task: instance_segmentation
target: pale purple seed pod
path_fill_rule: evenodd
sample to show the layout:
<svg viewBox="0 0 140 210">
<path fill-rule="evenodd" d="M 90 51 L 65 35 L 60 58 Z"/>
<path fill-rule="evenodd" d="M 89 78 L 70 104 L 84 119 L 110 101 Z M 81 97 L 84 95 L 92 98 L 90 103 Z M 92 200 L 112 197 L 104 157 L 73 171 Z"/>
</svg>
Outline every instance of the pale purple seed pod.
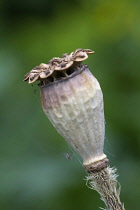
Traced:
<svg viewBox="0 0 140 210">
<path fill-rule="evenodd" d="M 83 160 L 83 165 L 86 167 L 87 171 L 93 171 L 107 166 L 108 162 L 106 156 L 103 152 L 105 130 L 104 117 L 103 93 L 97 80 L 88 69 L 87 65 L 82 65 L 80 60 L 84 60 L 89 56 L 86 54 L 93 53 L 92 51 L 79 49 L 68 56 L 67 54 L 62 60 L 57 60 L 60 58 L 55 58 L 51 60 L 51 64 L 50 71 L 54 70 L 53 74 L 47 74 L 50 76 L 43 80 L 41 78 L 40 89 L 41 101 L 43 109 L 45 113 L 56 129 L 73 148 L 73 149 L 79 153 Z M 33 70 L 25 76 L 25 80 L 29 80 L 31 84 L 34 78 L 32 80 L 33 71 L 35 71 L 35 78 L 40 78 L 36 74 L 36 70 Z M 63 68 L 65 63 L 68 68 Z M 48 73 L 44 69 L 44 75 Z M 70 67 L 69 66 L 70 61 L 72 63 Z M 63 70 L 60 70 L 62 65 Z M 40 71 L 39 74 L 43 74 Z"/>
</svg>

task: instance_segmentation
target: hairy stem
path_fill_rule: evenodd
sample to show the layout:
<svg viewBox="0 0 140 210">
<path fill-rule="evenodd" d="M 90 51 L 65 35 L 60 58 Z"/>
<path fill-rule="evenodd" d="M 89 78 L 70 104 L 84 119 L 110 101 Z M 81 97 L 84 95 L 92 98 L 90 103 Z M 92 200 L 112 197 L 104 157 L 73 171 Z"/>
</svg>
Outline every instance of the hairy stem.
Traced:
<svg viewBox="0 0 140 210">
<path fill-rule="evenodd" d="M 117 190 L 117 185 L 119 185 L 116 178 L 117 178 L 117 175 L 115 174 L 116 170 L 109 167 L 105 167 L 107 168 L 102 169 L 99 171 L 94 172 L 89 174 L 86 178 L 90 188 L 95 190 L 100 194 L 101 198 L 104 202 L 107 208 L 107 210 L 125 210 L 124 205 L 121 203 L 120 198 L 120 186 Z"/>
</svg>

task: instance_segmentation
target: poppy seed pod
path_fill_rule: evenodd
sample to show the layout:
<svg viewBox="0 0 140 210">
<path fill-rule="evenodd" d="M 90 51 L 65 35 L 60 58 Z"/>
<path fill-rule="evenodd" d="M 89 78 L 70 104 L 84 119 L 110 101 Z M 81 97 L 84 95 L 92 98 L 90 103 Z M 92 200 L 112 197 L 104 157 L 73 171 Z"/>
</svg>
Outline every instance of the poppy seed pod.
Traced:
<svg viewBox="0 0 140 210">
<path fill-rule="evenodd" d="M 88 54 L 94 53 L 92 50 L 86 49 L 78 49 L 69 55 L 64 53 L 63 58 L 58 58 L 56 57 L 49 61 L 49 64 L 41 64 L 26 74 L 24 80 L 27 81 L 28 79 L 30 84 L 37 80 L 40 80 L 39 86 L 40 88 L 41 101 L 43 109 L 45 113 L 56 129 L 73 148 L 73 149 L 79 153 L 83 160 L 83 164 L 88 172 L 99 170 L 107 166 L 108 164 L 108 160 L 103 152 L 104 140 L 105 127 L 104 126 L 104 118 L 103 95 L 99 84 L 96 78 L 92 75 L 87 66 L 80 63 L 84 60 L 88 58 Z"/>
</svg>

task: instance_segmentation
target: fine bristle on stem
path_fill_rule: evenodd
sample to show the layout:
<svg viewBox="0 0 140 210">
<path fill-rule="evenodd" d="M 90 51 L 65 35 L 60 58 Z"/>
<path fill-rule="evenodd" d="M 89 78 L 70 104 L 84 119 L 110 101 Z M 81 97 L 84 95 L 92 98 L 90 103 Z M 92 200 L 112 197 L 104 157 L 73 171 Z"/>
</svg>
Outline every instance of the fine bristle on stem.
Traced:
<svg viewBox="0 0 140 210">
<path fill-rule="evenodd" d="M 99 171 L 89 174 L 86 178 L 88 187 L 92 189 L 97 191 L 100 194 L 101 198 L 104 202 L 107 208 L 107 210 L 125 210 L 124 205 L 121 203 L 120 198 L 120 186 L 116 178 L 117 178 L 116 169 L 114 168 L 107 167 Z"/>
</svg>

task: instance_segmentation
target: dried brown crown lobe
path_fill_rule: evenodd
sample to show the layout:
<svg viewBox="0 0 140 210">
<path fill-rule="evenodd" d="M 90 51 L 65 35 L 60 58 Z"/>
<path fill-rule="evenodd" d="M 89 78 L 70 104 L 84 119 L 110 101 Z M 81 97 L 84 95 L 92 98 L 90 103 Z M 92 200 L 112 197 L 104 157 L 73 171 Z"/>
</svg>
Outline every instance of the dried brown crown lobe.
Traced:
<svg viewBox="0 0 140 210">
<path fill-rule="evenodd" d="M 39 66 L 37 66 L 30 71 L 30 72 L 25 75 L 24 80 L 25 81 L 29 81 L 29 83 L 32 83 L 38 80 L 40 80 L 42 85 L 43 84 L 44 84 L 52 82 L 61 78 L 66 77 L 72 73 L 80 68 L 80 63 L 88 58 L 88 54 L 94 53 L 95 52 L 89 49 L 78 49 L 68 55 L 67 53 L 63 54 L 63 56 L 62 58 L 56 57 L 50 60 L 48 64 L 41 63 Z"/>
</svg>

